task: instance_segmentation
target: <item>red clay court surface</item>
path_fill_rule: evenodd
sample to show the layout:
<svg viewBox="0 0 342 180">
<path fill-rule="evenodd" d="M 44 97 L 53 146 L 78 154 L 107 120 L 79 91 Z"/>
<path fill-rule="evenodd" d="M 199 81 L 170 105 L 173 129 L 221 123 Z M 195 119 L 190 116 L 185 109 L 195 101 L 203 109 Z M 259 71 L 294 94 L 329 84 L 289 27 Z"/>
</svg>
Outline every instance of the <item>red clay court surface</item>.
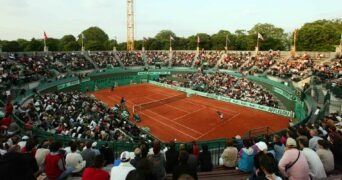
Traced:
<svg viewBox="0 0 342 180">
<path fill-rule="evenodd" d="M 236 135 L 243 135 L 251 129 L 269 126 L 272 130 L 277 131 L 288 127 L 289 118 L 249 108 L 207 98 L 198 96 L 192 96 L 173 102 L 140 111 L 141 122 L 137 124 L 140 127 L 149 127 L 153 135 L 165 142 L 175 139 L 180 142 L 186 142 L 204 140 L 209 140 L 221 138 L 232 137 Z M 172 97 L 184 93 L 177 91 L 149 84 L 139 84 L 119 87 L 114 89 L 114 92 L 109 89 L 105 89 L 90 93 L 96 96 L 97 99 L 106 103 L 111 107 L 120 102 L 121 97 L 125 97 L 127 107 L 131 113 L 133 106 Z M 223 122 L 218 116 L 217 111 L 223 112 L 224 116 Z M 130 120 L 134 123 L 136 121 Z"/>
</svg>

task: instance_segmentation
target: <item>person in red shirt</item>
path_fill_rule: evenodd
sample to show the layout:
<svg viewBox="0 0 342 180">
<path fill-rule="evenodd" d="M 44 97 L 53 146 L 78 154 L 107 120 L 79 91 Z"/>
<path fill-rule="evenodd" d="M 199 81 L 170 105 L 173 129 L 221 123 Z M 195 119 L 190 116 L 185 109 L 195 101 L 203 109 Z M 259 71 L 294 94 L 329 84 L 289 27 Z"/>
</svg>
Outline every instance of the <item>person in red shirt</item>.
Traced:
<svg viewBox="0 0 342 180">
<path fill-rule="evenodd" d="M 98 155 L 95 157 L 94 164 L 94 165 L 85 169 L 82 176 L 82 180 L 92 180 L 94 179 L 99 180 L 108 180 L 110 179 L 110 175 L 107 171 L 103 170 L 102 169 L 105 164 L 104 158 L 103 155 Z"/>
<path fill-rule="evenodd" d="M 6 113 L 5 117 L 3 117 L 3 118 L 0 122 L 0 131 L 5 130 L 9 127 L 12 122 L 10 115 Z"/>
<path fill-rule="evenodd" d="M 13 106 L 10 101 L 7 101 L 7 103 L 5 107 L 6 114 L 12 114 L 13 110 Z"/>
</svg>

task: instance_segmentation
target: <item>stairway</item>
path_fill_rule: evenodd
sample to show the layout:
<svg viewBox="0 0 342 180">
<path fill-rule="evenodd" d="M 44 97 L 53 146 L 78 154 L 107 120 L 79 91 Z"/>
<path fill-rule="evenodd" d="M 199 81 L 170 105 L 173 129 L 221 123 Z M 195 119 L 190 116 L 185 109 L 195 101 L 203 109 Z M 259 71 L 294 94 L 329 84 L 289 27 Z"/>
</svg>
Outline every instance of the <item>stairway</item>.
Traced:
<svg viewBox="0 0 342 180">
<path fill-rule="evenodd" d="M 214 69 L 216 69 L 217 70 L 222 61 L 227 55 L 228 54 L 224 53 L 220 56 L 222 57 L 219 59 L 214 67 Z"/>
<path fill-rule="evenodd" d="M 194 58 L 194 59 L 192 63 L 191 68 L 195 68 L 195 63 L 198 59 L 199 53 L 197 50 Z"/>
<path fill-rule="evenodd" d="M 117 61 L 118 60 L 119 63 L 122 68 L 124 69 L 125 67 L 123 63 L 119 57 L 116 52 L 114 53 L 114 57 Z"/>
<path fill-rule="evenodd" d="M 87 61 L 88 60 L 92 65 L 93 63 L 93 67 L 94 66 L 96 70 L 99 70 L 99 68 L 97 64 L 92 60 L 93 59 L 89 57 L 88 53 L 84 53 L 83 55 Z"/>
</svg>

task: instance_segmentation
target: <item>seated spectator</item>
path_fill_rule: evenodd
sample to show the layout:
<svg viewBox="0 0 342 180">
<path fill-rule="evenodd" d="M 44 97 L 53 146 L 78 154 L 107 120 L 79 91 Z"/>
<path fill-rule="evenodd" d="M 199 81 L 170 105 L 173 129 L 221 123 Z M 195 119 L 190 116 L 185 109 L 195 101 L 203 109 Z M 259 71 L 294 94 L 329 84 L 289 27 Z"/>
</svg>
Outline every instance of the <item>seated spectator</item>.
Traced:
<svg viewBox="0 0 342 180">
<path fill-rule="evenodd" d="M 74 169 L 72 168 L 64 168 L 66 167 L 65 160 L 65 152 L 60 150 L 62 147 L 62 143 L 60 142 L 53 142 L 50 146 L 50 153 L 46 156 L 45 161 L 45 171 L 47 178 L 51 179 L 49 180 L 61 179 L 65 179 L 71 174 Z"/>
<path fill-rule="evenodd" d="M 189 175 L 193 178 L 197 180 L 198 179 L 197 174 L 197 169 L 191 166 L 187 163 L 188 161 L 189 155 L 187 151 L 181 150 L 179 154 L 179 165 L 175 166 L 174 170 L 173 168 L 172 179 L 174 180 L 178 180 L 181 175 L 185 174 Z"/>
<path fill-rule="evenodd" d="M 211 155 L 211 153 L 212 152 L 208 151 L 208 145 L 204 144 L 202 146 L 202 152 L 200 152 L 198 162 L 199 160 L 199 164 L 200 170 L 202 172 L 212 171 L 213 167 Z"/>
<path fill-rule="evenodd" d="M 119 165 L 118 166 L 114 166 L 111 170 L 111 175 L 110 173 L 111 180 L 125 180 L 129 172 L 135 169 L 130 163 L 130 159 L 131 159 L 128 151 L 125 151 L 121 153 L 120 157 L 120 161 L 121 161 Z"/>
<path fill-rule="evenodd" d="M 97 142 L 93 142 L 92 145 L 92 149 L 95 153 L 95 155 L 100 155 L 100 152 L 97 148 L 96 150 L 97 144 Z"/>
<path fill-rule="evenodd" d="M 154 143 L 153 148 L 153 155 L 149 155 L 148 158 L 152 163 L 153 165 L 153 173 L 156 177 L 158 180 L 162 180 L 166 174 L 165 169 L 165 157 L 160 152 L 161 147 L 160 146 L 160 142 L 158 141 Z"/>
<path fill-rule="evenodd" d="M 310 176 L 314 179 L 318 179 L 325 178 L 327 177 L 325 171 L 323 164 L 316 152 L 308 147 L 308 141 L 305 139 L 298 138 L 299 147 L 306 158 L 306 159 L 308 163 L 310 172 Z"/>
<path fill-rule="evenodd" d="M 285 177 L 289 179 L 290 180 L 295 180 L 299 179 L 304 180 L 310 180 L 310 172 L 308 163 L 304 154 L 295 147 L 297 147 L 297 143 L 294 139 L 289 137 L 286 141 L 286 145 L 285 152 L 278 164 L 278 166 L 279 170 L 283 177 Z"/>
<path fill-rule="evenodd" d="M 94 151 L 92 150 L 91 145 L 92 147 L 92 142 L 88 141 L 86 144 L 86 149 L 81 153 L 82 157 L 86 162 L 86 167 L 89 167 L 93 165 L 93 161 L 94 161 L 96 155 Z"/>
<path fill-rule="evenodd" d="M 310 131 L 310 135 L 311 137 L 309 141 L 309 148 L 313 149 L 315 152 L 318 148 L 318 144 L 317 141 L 322 139 L 322 138 L 318 136 L 318 134 L 317 129 L 311 129 Z"/>
<path fill-rule="evenodd" d="M 20 146 L 18 145 L 13 145 L 4 156 L 0 156 L 0 171 L 1 179 L 4 180 L 16 180 L 18 179 L 33 180 L 37 179 L 35 175 L 38 170 L 37 162 L 35 160 L 33 156 L 29 153 L 20 153 Z"/>
<path fill-rule="evenodd" d="M 29 141 L 29 137 L 25 135 L 25 136 L 22 137 L 20 142 L 18 142 L 18 146 L 19 145 L 21 149 L 25 147 L 27 142 L 28 139 Z"/>
<path fill-rule="evenodd" d="M 254 157 L 254 167 L 255 171 L 253 174 L 252 179 L 267 179 L 266 176 L 266 175 L 260 166 L 260 162 L 264 159 L 266 159 L 269 161 L 270 161 L 267 168 L 271 173 L 272 174 L 278 175 L 279 174 L 276 161 L 273 155 L 274 154 L 267 152 L 268 148 L 266 143 L 262 141 L 260 141 L 254 145 L 256 145 L 256 151 L 258 151 Z M 272 165 L 274 166 L 271 166 Z"/>
<path fill-rule="evenodd" d="M 101 155 L 97 155 L 94 160 L 94 162 L 93 166 L 86 168 L 85 169 L 82 175 L 82 180 L 109 180 L 110 178 L 110 174 L 106 171 L 101 169 L 104 167 L 105 163 L 104 157 Z"/>
<path fill-rule="evenodd" d="M 192 143 L 192 152 L 191 153 L 196 156 L 197 160 L 199 158 L 200 150 L 198 145 L 194 140 Z"/>
<path fill-rule="evenodd" d="M 48 154 L 50 153 L 49 146 L 49 141 L 45 140 L 43 141 L 42 141 L 36 152 L 35 157 L 35 158 L 37 162 L 37 164 L 41 172 L 43 172 L 44 169 L 45 159 L 47 155 Z"/>
<path fill-rule="evenodd" d="M 260 168 L 265 176 L 265 179 L 274 180 L 281 180 L 283 179 L 275 174 L 278 171 L 276 162 L 275 162 L 273 157 L 267 156 L 260 156 L 259 159 L 259 164 Z M 275 167 L 277 168 L 274 168 Z"/>
<path fill-rule="evenodd" d="M 316 152 L 322 162 L 326 173 L 328 174 L 334 170 L 334 158 L 333 154 L 330 150 L 329 147 L 330 145 L 328 141 L 326 140 L 318 140 L 318 143 L 319 147 L 317 151 Z"/>
<path fill-rule="evenodd" d="M 226 147 L 221 155 L 222 162 L 223 166 L 227 167 L 228 168 L 235 168 L 237 164 L 238 156 L 238 151 L 236 147 L 234 147 L 234 144 L 232 139 L 229 139 L 227 142 L 227 147 Z"/>
<path fill-rule="evenodd" d="M 247 139 L 246 139 L 244 140 L 243 141 L 244 147 L 240 150 L 239 155 L 238 165 L 237 169 L 243 172 L 252 172 L 253 168 L 254 161 L 254 157 L 255 153 L 252 147 L 252 143 L 251 140 Z"/>
<path fill-rule="evenodd" d="M 6 130 L 6 132 L 12 122 L 10 115 L 11 114 L 6 113 L 5 115 L 0 122 L 0 133 L 1 135 L 1 131 Z"/>
<path fill-rule="evenodd" d="M 171 141 L 168 146 L 169 147 L 167 151 L 165 152 L 166 160 L 166 166 L 165 168 L 167 173 L 172 173 L 173 169 L 177 164 L 178 166 L 178 159 L 179 153 L 176 149 L 176 147 L 174 141 Z"/>
<path fill-rule="evenodd" d="M 157 180 L 157 178 L 153 173 L 153 166 L 152 162 L 144 158 L 145 159 L 141 159 L 137 165 L 137 167 L 135 170 L 131 170 L 128 174 L 126 178 L 126 180 Z"/>
<path fill-rule="evenodd" d="M 76 173 L 81 172 L 86 165 L 86 161 L 84 161 L 82 157 L 77 151 L 78 146 L 76 142 L 74 142 L 71 146 L 71 153 L 67 154 L 66 157 L 66 167 L 70 168 L 68 167 L 75 169 L 71 172 L 73 173 Z"/>
</svg>

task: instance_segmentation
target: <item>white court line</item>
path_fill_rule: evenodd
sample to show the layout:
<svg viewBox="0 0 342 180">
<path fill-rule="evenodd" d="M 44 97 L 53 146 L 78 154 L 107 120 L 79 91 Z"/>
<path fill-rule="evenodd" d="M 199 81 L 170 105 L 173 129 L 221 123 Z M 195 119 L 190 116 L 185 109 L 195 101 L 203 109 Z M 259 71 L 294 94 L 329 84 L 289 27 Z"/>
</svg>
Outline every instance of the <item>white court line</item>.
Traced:
<svg viewBox="0 0 342 180">
<path fill-rule="evenodd" d="M 200 132 L 188 127 L 188 126 L 183 125 L 185 124 L 181 124 L 177 122 L 172 121 L 167 118 L 163 116 L 148 109 L 147 109 L 144 111 L 148 111 L 159 116 L 164 119 L 168 121 L 169 122 L 171 122 L 176 124 L 187 129 L 192 131 L 193 132 L 197 133 L 198 134 L 202 134 L 202 132 Z"/>
<path fill-rule="evenodd" d="M 191 115 L 200 111 L 204 110 L 206 108 L 204 107 L 201 108 L 195 111 L 191 112 L 188 114 L 178 117 L 175 119 L 173 119 L 174 121 L 182 118 L 186 116 Z"/>
<path fill-rule="evenodd" d="M 197 140 L 198 140 L 203 137 L 212 132 L 218 128 L 218 126 L 222 126 L 223 124 L 227 124 L 226 123 L 231 121 L 231 120 L 241 114 L 239 113 L 238 113 L 232 117 L 228 119 L 223 121 L 223 123 L 220 123 L 205 133 L 196 139 Z"/>
<path fill-rule="evenodd" d="M 205 105 L 199 102 L 196 102 L 197 103 L 199 103 L 197 104 L 196 104 L 189 99 L 186 100 L 186 101 L 192 104 L 194 104 L 196 105 L 201 104 L 203 106 L 208 107 L 212 109 L 216 109 L 215 108 L 219 110 L 223 109 L 221 108 L 216 106 L 210 105 Z M 224 110 L 225 112 L 229 112 L 230 114 L 234 113 L 233 114 L 239 113 L 231 110 Z M 217 99 L 216 101 L 218 101 Z M 221 102 L 220 100 L 219 102 Z"/>
<path fill-rule="evenodd" d="M 173 129 L 178 132 L 192 138 L 192 139 L 196 139 L 196 138 L 184 132 L 177 129 L 176 127 L 168 125 L 169 124 L 164 123 L 161 121 L 154 119 L 154 117 L 152 117 L 143 113 L 143 112 L 140 113 L 146 116 L 151 118 L 149 119 L 151 119 L 156 122 L 164 125 L 172 129 Z"/>
</svg>

